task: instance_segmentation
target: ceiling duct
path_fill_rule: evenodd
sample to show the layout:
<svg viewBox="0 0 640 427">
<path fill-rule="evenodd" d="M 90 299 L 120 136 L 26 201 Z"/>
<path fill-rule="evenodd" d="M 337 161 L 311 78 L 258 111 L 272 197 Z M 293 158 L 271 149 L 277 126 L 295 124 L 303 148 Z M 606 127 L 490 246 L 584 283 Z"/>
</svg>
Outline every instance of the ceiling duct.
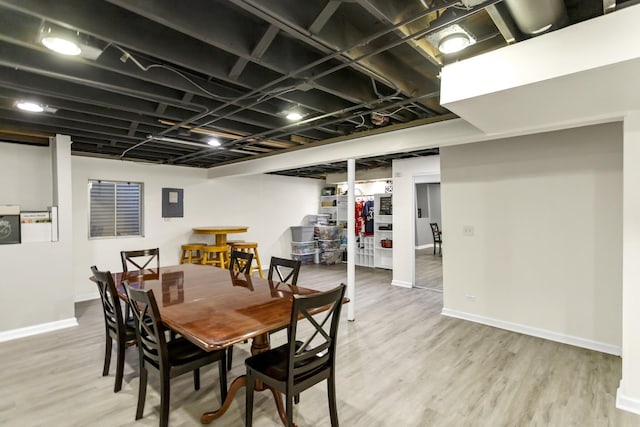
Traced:
<svg viewBox="0 0 640 427">
<path fill-rule="evenodd" d="M 517 26 L 524 34 L 535 35 L 543 33 L 551 30 L 560 28 L 568 24 L 568 16 L 563 0 L 505 0 L 505 3 L 513 19 Z"/>
</svg>

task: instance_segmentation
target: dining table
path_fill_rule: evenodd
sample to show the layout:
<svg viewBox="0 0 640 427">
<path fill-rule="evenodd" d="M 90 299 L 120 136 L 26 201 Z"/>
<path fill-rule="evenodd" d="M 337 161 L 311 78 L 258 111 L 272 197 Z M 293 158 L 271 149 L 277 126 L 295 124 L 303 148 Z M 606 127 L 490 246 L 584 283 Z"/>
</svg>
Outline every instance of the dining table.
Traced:
<svg viewBox="0 0 640 427">
<path fill-rule="evenodd" d="M 157 300 L 160 315 L 164 325 L 206 351 L 225 349 L 235 344 L 251 339 L 251 351 L 253 355 L 266 351 L 270 348 L 269 332 L 284 328 L 290 323 L 293 295 L 313 294 L 319 291 L 210 266 L 191 264 L 182 264 L 143 271 L 132 271 L 113 274 L 119 296 L 126 300 L 124 282 L 135 288 L 152 290 Z M 247 384 L 243 374 L 232 382 L 226 399 L 219 409 L 203 413 L 200 421 L 206 424 L 223 415 L 229 407 L 237 391 Z M 280 418 L 286 425 L 284 405 L 278 392 L 261 383 L 255 386 L 258 391 L 271 390 Z"/>
<path fill-rule="evenodd" d="M 216 246 L 227 246 L 227 235 L 230 234 L 244 233 L 248 231 L 248 226 L 204 226 L 202 227 L 196 227 L 192 228 L 193 234 L 211 235 L 215 235 L 216 242 Z"/>
</svg>

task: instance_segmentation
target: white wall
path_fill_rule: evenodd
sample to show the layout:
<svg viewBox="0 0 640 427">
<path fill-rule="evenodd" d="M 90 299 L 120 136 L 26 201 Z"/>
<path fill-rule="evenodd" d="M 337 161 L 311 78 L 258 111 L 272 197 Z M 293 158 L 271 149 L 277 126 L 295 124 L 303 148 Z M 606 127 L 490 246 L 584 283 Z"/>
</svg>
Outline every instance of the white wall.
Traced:
<svg viewBox="0 0 640 427">
<path fill-rule="evenodd" d="M 527 332 L 616 353 L 621 346 L 622 202 L 622 130 L 620 122 L 543 134 L 450 147 L 441 149 L 443 238 L 445 243 L 443 268 L 445 312 L 489 323 L 501 322 L 511 326 L 527 325 Z M 474 226 L 474 236 L 463 236 L 463 226 Z"/>
<path fill-rule="evenodd" d="M 74 317 L 73 295 L 71 281 L 71 217 L 61 218 L 59 242 L 46 242 L 0 245 L 0 270 L 2 274 L 0 289 L 4 297 L 0 299 L 0 341 L 26 335 L 77 324 Z M 59 206 L 61 215 L 70 212 L 70 173 L 62 173 L 56 181 L 60 186 L 53 187 L 52 171 L 55 164 L 68 170 L 70 154 L 70 143 L 68 138 L 58 136 L 56 141 L 51 141 L 51 147 L 32 147 L 0 143 L 0 176 L 2 180 L 0 203 L 19 204 L 22 209 L 43 209 L 55 202 Z"/>
<path fill-rule="evenodd" d="M 49 147 L 30 146 L 0 142 L 0 200 L 0 205 L 11 204 L 20 206 L 22 210 L 44 210 L 52 204 L 52 180 L 51 155 Z"/>
<path fill-rule="evenodd" d="M 161 265 L 177 264 L 181 244 L 191 241 L 214 241 L 212 237 L 192 235 L 191 229 L 198 226 L 217 225 L 249 225 L 249 232 L 229 237 L 259 242 L 259 251 L 263 265 L 267 267 L 271 255 L 290 257 L 290 225 L 300 225 L 305 215 L 318 212 L 320 189 L 325 182 L 319 180 L 268 175 L 243 176 L 231 178 L 207 179 L 207 171 L 198 169 L 117 161 L 73 156 L 72 160 L 73 176 L 73 204 L 74 210 L 73 243 L 74 281 L 76 300 L 97 297 L 96 286 L 89 282 L 90 266 L 96 264 L 99 268 L 121 271 L 119 252 L 125 250 L 159 247 L 161 252 Z M 98 239 L 88 240 L 88 193 L 87 186 L 89 179 L 136 181 L 144 183 L 144 216 L 145 236 L 140 238 Z M 163 187 L 184 188 L 184 218 L 174 218 L 167 220 L 161 219 L 161 191 Z"/>
<path fill-rule="evenodd" d="M 418 179 L 419 182 L 440 182 L 440 156 L 428 156 L 428 157 L 394 160 L 392 168 L 393 174 L 393 285 L 412 287 L 415 281 L 415 205 L 415 177 L 429 176 L 430 180 Z"/>
</svg>

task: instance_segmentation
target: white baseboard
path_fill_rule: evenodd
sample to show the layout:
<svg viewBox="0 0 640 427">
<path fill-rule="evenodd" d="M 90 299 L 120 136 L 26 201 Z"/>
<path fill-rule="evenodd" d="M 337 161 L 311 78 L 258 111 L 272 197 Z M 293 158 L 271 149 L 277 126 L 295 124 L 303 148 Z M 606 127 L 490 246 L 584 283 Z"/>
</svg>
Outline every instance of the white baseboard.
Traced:
<svg viewBox="0 0 640 427">
<path fill-rule="evenodd" d="M 630 397 L 623 394 L 622 389 L 622 380 L 616 394 L 616 407 L 619 409 L 637 414 L 640 414 L 640 399 Z"/>
<path fill-rule="evenodd" d="M 74 297 L 74 303 L 98 299 L 100 298 L 98 292 L 89 292 L 91 293 L 79 294 Z"/>
<path fill-rule="evenodd" d="M 3 342 L 21 338 L 53 331 L 70 327 L 78 326 L 77 318 L 73 317 L 68 319 L 40 324 L 11 330 L 2 332 L 0 332 L 0 342 Z"/>
<path fill-rule="evenodd" d="M 412 284 L 411 282 L 407 282 L 393 279 L 391 283 L 392 286 L 395 286 L 407 288 L 412 288 Z"/>
<path fill-rule="evenodd" d="M 519 333 L 584 348 L 618 356 L 621 356 L 621 347 L 613 345 L 564 334 L 552 331 L 500 320 L 459 311 L 443 308 L 442 313 L 443 315 L 470 321 Z"/>
<path fill-rule="evenodd" d="M 427 245 L 422 245 L 416 246 L 416 249 L 419 250 L 424 249 L 431 248 L 435 245 L 433 244 L 425 244 Z"/>
</svg>

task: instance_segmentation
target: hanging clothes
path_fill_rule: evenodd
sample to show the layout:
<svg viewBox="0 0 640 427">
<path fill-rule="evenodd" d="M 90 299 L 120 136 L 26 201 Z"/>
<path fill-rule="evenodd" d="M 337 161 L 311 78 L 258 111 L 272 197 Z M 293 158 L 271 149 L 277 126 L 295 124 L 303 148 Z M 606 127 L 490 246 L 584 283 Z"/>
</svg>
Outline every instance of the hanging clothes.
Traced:
<svg viewBox="0 0 640 427">
<path fill-rule="evenodd" d="M 354 214 L 355 222 L 355 235 L 357 236 L 364 231 L 364 218 L 363 216 L 365 200 L 357 200 L 355 203 L 355 216 Z"/>
<path fill-rule="evenodd" d="M 374 235 L 374 200 L 367 200 L 364 204 L 364 209 L 363 213 L 364 219 L 364 235 Z"/>
</svg>

